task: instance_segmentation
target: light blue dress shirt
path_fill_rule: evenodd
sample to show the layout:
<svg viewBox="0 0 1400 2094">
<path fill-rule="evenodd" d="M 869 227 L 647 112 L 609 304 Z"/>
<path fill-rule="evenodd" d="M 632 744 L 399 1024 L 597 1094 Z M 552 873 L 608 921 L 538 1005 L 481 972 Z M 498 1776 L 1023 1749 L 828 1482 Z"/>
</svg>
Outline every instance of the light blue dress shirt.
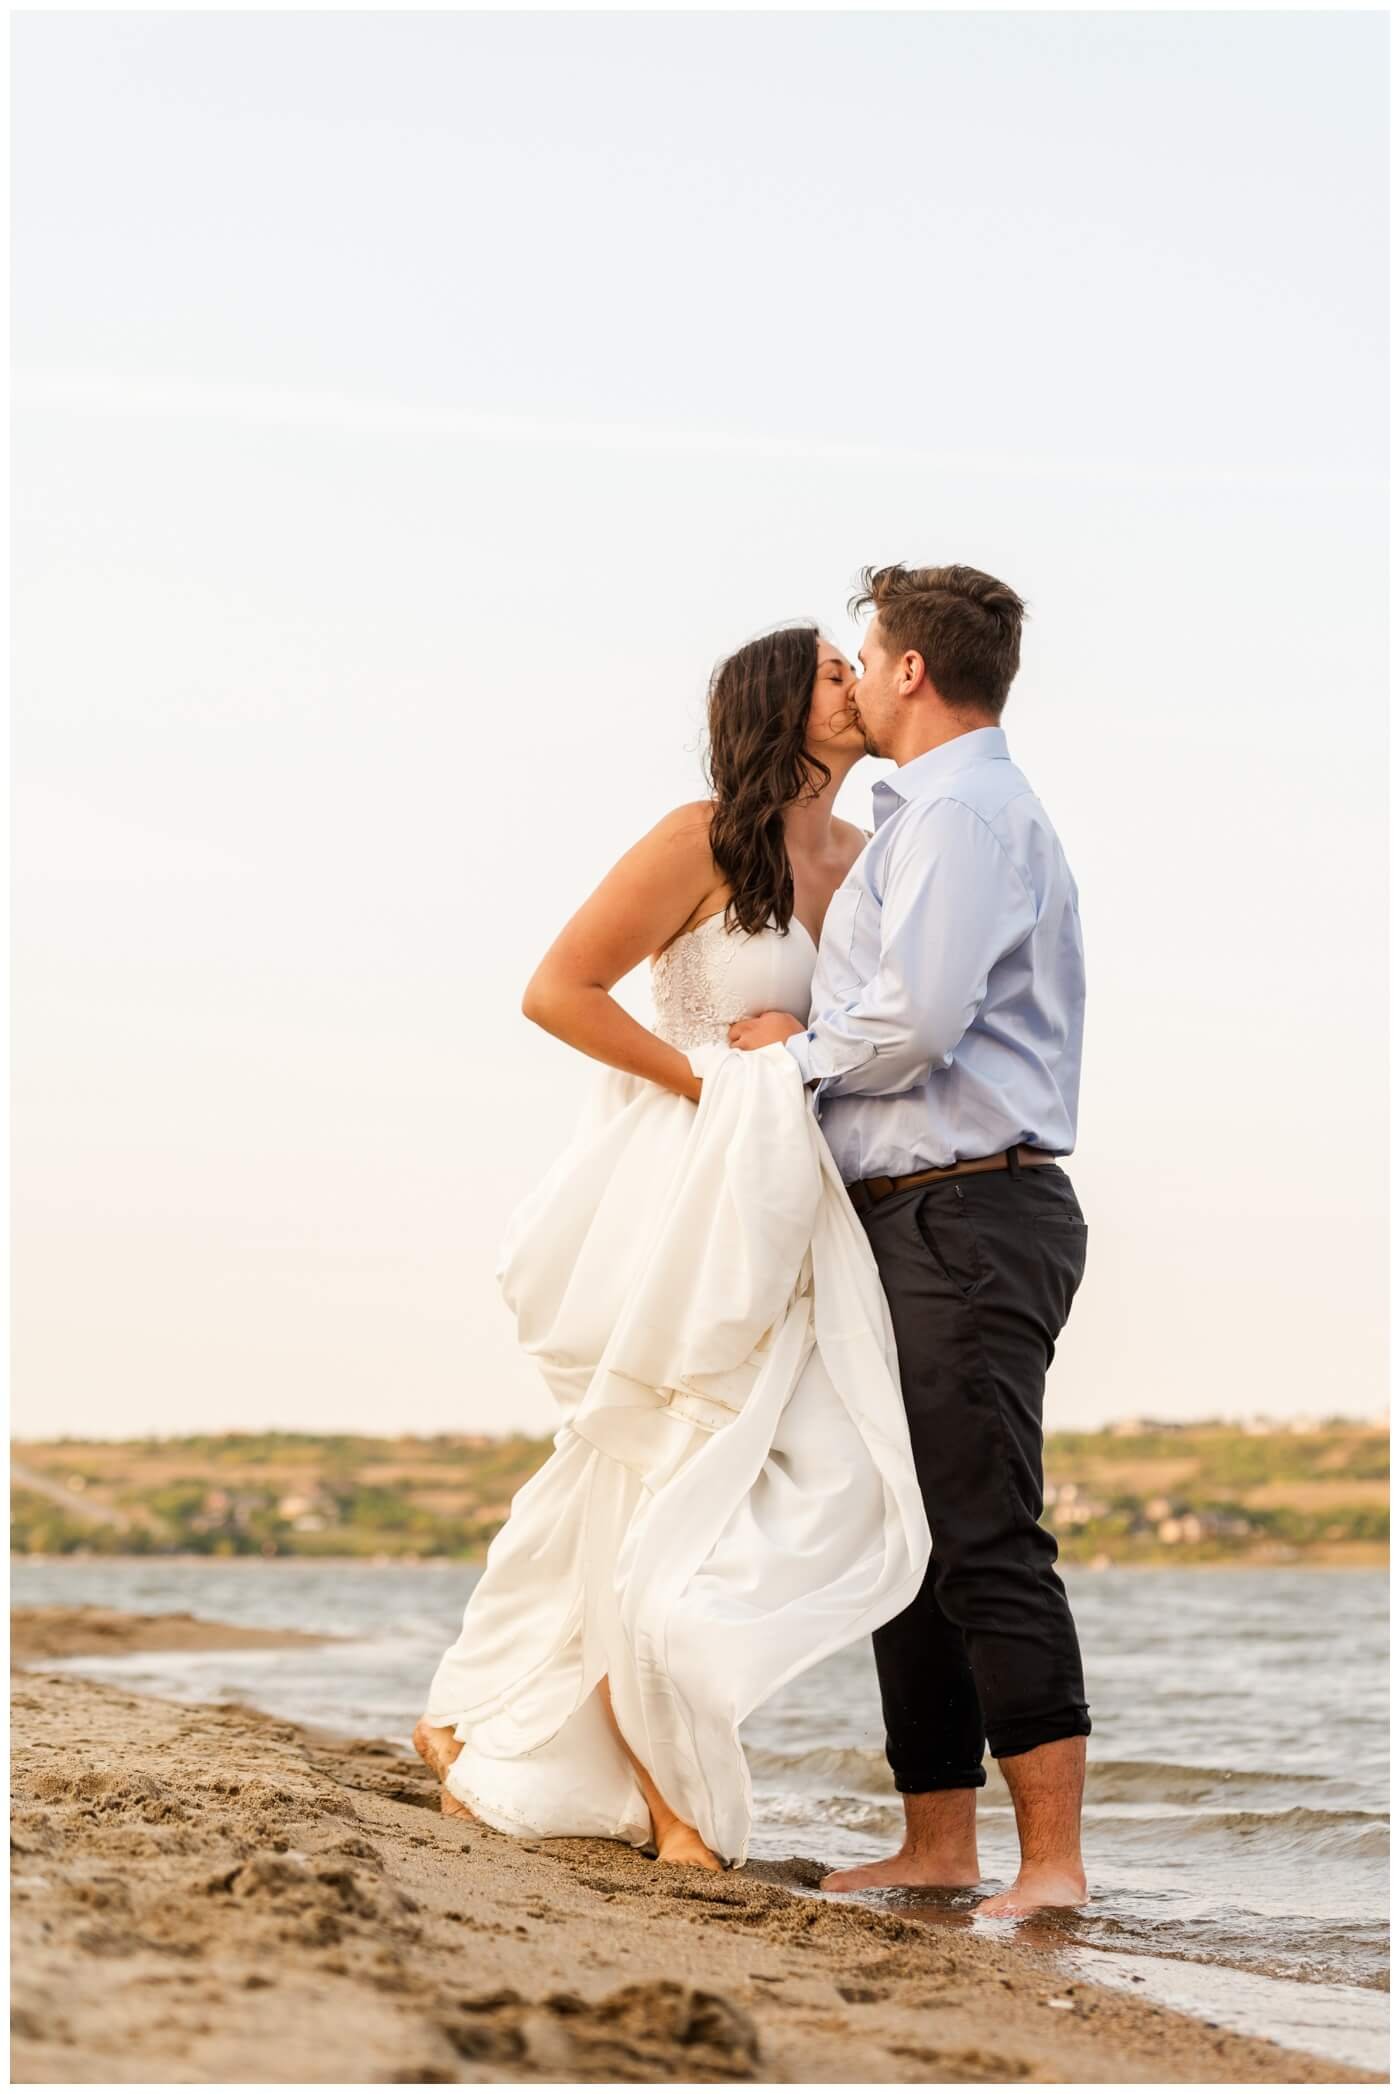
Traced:
<svg viewBox="0 0 1400 2094">
<path fill-rule="evenodd" d="M 1085 996 L 1084 961 L 1077 889 L 1058 837 L 1023 773 L 1010 761 L 1004 730 L 985 726 L 926 752 L 875 784 L 873 837 L 832 899 L 823 925 L 809 1030 L 786 1041 L 807 1081 L 814 1080 L 822 1130 L 845 1180 L 903 1174 L 994 1153 L 1019 1143 L 1067 1155 L 1075 1144 Z"/>
</svg>

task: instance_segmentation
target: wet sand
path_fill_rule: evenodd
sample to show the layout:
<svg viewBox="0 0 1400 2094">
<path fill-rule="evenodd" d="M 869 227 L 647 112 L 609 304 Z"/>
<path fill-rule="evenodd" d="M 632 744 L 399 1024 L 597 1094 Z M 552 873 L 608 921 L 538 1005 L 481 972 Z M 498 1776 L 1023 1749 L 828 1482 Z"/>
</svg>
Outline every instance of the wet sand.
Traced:
<svg viewBox="0 0 1400 2094">
<path fill-rule="evenodd" d="M 13 2079 L 21 2083 L 373 2082 L 1354 2082 L 1380 2079 L 1226 2031 L 1077 1977 L 1052 1923 L 1014 1940 L 802 1894 L 820 1872 L 819 1858 L 752 1867 L 722 1876 L 664 1867 L 612 1842 L 515 1842 L 466 1819 L 442 1817 L 428 1771 L 390 1746 L 282 1722 L 238 1704 L 180 1705 L 41 1668 L 47 1655 L 315 1640 L 170 1616 L 87 1619 L 101 1610 L 48 1608 L 15 1615 L 14 1746 Z"/>
<path fill-rule="evenodd" d="M 286 1648 L 335 1640 L 322 1635 L 311 1635 L 294 1631 L 206 1621 L 184 1611 L 143 1615 L 92 1606 L 55 1605 L 11 1610 L 11 1664 L 26 1664 L 45 1657 L 60 1658 L 81 1655 L 117 1656 L 128 1652 L 231 1649 L 236 1648 Z"/>
</svg>

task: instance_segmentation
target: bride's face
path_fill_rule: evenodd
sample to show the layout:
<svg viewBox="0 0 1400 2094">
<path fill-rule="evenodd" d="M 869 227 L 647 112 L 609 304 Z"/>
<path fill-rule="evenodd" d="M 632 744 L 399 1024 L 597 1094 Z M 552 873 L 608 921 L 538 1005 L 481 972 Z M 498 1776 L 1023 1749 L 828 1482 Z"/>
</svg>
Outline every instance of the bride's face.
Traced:
<svg viewBox="0 0 1400 2094">
<path fill-rule="evenodd" d="M 805 736 L 807 746 L 818 755 L 827 756 L 836 751 L 865 752 L 865 736 L 853 699 L 857 673 L 847 658 L 831 643 L 822 640 L 819 644 L 818 660 Z"/>
</svg>

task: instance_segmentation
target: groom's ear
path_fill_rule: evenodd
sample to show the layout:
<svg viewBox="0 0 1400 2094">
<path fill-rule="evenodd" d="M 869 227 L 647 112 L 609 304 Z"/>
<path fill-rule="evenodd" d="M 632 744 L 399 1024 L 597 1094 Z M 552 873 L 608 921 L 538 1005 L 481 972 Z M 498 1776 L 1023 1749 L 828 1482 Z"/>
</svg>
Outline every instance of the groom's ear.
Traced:
<svg viewBox="0 0 1400 2094">
<path fill-rule="evenodd" d="M 927 671 L 924 659 L 917 650 L 907 649 L 901 655 L 899 673 L 901 695 L 913 696 L 925 688 L 933 688 L 927 681 Z"/>
</svg>

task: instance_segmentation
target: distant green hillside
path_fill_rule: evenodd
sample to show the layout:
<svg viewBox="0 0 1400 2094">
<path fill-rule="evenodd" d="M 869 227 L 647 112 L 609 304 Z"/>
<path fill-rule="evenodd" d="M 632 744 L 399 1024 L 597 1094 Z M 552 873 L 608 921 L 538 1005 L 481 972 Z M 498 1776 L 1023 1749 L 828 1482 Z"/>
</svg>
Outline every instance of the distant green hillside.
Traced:
<svg viewBox="0 0 1400 2094">
<path fill-rule="evenodd" d="M 471 1435 L 386 1438 L 272 1433 L 108 1441 L 20 1441 L 12 1445 L 12 1549 L 29 1554 L 116 1553 L 478 1560 L 507 1515 L 510 1499 L 550 1452 L 549 1439 Z M 1141 1420 L 1096 1432 L 1054 1434 L 1047 1440 L 1047 1521 L 1067 1562 L 1381 1562 L 1388 1537 L 1388 1433 L 1379 1424 L 1310 1420 L 1300 1429 L 1205 1422 L 1176 1427 Z"/>
<path fill-rule="evenodd" d="M 1388 1540 L 1389 1433 L 1383 1426 L 1332 1419 L 1282 1431 L 1277 1425 L 1204 1423 L 1172 1428 L 1142 1420 L 1096 1433 L 1058 1433 L 1047 1440 L 1046 1523 L 1055 1531 L 1066 1561 L 1251 1561 L 1384 1562 Z"/>
</svg>

